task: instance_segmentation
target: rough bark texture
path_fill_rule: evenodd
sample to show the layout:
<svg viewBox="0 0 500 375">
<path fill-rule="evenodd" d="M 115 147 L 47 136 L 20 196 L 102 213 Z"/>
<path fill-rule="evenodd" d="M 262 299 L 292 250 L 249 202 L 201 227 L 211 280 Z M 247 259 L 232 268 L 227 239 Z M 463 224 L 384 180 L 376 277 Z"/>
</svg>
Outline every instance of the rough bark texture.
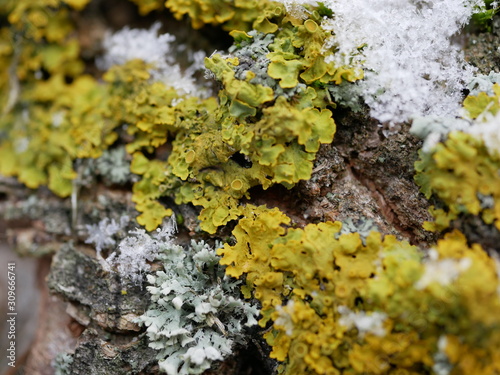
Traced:
<svg viewBox="0 0 500 375">
<path fill-rule="evenodd" d="M 12 179 L 1 177 L 0 182 L 0 225 L 9 244 L 21 254 L 39 257 L 41 296 L 36 337 L 22 366 L 9 374 L 54 374 L 53 362 L 59 352 L 75 352 L 75 359 L 71 367 L 71 374 L 156 374 L 155 352 L 149 348 L 144 332 L 133 319 L 143 313 L 148 306 L 148 294 L 144 285 L 130 286 L 117 276 L 103 270 L 92 248 L 85 245 L 80 231 L 88 223 L 94 223 L 103 217 L 118 218 L 124 214 L 136 216 L 128 186 L 119 189 L 98 184 L 79 192 L 77 207 L 67 200 L 58 199 L 47 190 L 30 191 Z M 382 233 L 393 234 L 414 244 L 424 245 L 435 241 L 434 234 L 422 230 L 422 223 L 431 218 L 427 211 L 429 204 L 413 181 L 413 167 L 421 142 L 408 134 L 408 126 L 403 124 L 400 133 L 388 134 L 368 117 L 365 111 L 357 114 L 347 111 L 336 111 L 337 132 L 333 144 L 322 146 L 317 158 L 312 178 L 289 190 L 276 186 L 266 191 L 253 189 L 252 202 L 279 208 L 293 219 L 296 226 L 328 220 L 351 220 L 353 225 L 375 225 Z M 239 348 L 233 356 L 205 374 L 240 375 L 267 375 L 276 372 L 276 363 L 267 357 L 269 349 L 264 343 L 259 329 L 254 329 L 246 347 Z M 469 37 L 468 59 L 485 73 L 498 65 L 498 52 L 490 46 L 499 35 L 488 33 Z M 96 34 L 104 31 L 102 19 L 92 17 L 93 8 L 89 6 L 80 22 L 80 36 L 84 54 L 94 55 Z M 105 6 L 106 23 L 118 27 L 129 25 L 135 16 L 130 7 L 117 7 L 114 1 Z M 180 230 L 182 239 L 192 238 L 195 232 L 197 209 L 191 206 L 172 207 L 183 213 L 184 225 Z M 485 237 L 470 222 L 470 232 Z M 226 228 L 218 237 L 231 234 Z"/>
</svg>

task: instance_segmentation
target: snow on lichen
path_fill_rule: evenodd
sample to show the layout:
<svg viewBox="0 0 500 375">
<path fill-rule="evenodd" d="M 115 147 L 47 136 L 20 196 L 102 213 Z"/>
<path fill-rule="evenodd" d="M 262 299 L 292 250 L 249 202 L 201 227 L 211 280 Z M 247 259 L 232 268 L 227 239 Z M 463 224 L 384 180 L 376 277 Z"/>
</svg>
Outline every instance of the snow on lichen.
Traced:
<svg viewBox="0 0 500 375">
<path fill-rule="evenodd" d="M 173 235 L 176 231 L 176 225 L 174 216 L 168 223 L 151 234 L 147 233 L 144 229 L 136 229 L 129 232 L 130 235 L 122 240 L 118 246 L 118 250 L 109 256 L 106 260 L 109 264 L 115 267 L 121 276 L 135 283 L 141 282 L 145 272 L 149 271 L 151 267 L 148 263 L 156 259 L 161 250 L 174 244 L 173 239 Z"/>
<path fill-rule="evenodd" d="M 476 121 L 473 126 L 468 129 L 467 128 L 467 132 L 479 139 L 483 141 L 490 154 L 493 155 L 500 156 L 500 111 L 496 115 L 486 114 L 483 121 Z"/>
<path fill-rule="evenodd" d="M 453 367 L 449 360 L 449 359 L 446 353 L 447 339 L 445 335 L 444 335 L 439 338 L 438 343 L 438 352 L 434 356 L 434 363 L 432 369 L 436 375 L 449 375 L 453 369 Z"/>
<path fill-rule="evenodd" d="M 277 0 L 277 2 L 283 3 L 287 12 L 297 18 L 302 19 L 308 18 L 307 17 L 308 10 L 302 5 L 309 5 L 316 6 L 318 2 L 313 0 Z"/>
<path fill-rule="evenodd" d="M 434 282 L 444 286 L 448 285 L 458 278 L 460 273 L 468 269 L 472 262 L 470 258 L 465 257 L 459 260 L 449 258 L 437 260 L 439 256 L 436 250 L 432 249 L 429 252 L 429 259 L 424 262 L 424 272 L 422 276 L 415 285 L 416 290 L 424 289 Z"/>
<path fill-rule="evenodd" d="M 291 336 L 293 332 L 293 323 L 292 316 L 294 311 L 294 307 L 295 301 L 291 300 L 284 306 L 280 305 L 276 306 L 277 317 L 274 321 L 274 325 L 284 330 L 287 335 Z"/>
<path fill-rule="evenodd" d="M 205 56 L 203 51 L 193 52 L 188 56 L 193 63 L 184 72 L 176 61 L 176 55 L 187 47 L 183 45 L 176 47 L 174 46 L 175 38 L 172 34 L 157 34 L 162 26 L 157 22 L 148 29 L 131 29 L 127 27 L 113 34 L 108 33 L 103 42 L 103 46 L 105 53 L 101 58 L 97 59 L 97 66 L 103 71 L 107 70 L 114 65 L 122 65 L 131 60 L 139 59 L 153 66 L 150 72 L 153 80 L 162 82 L 166 85 L 175 88 L 179 93 L 183 94 L 198 95 L 206 90 L 200 90 L 192 76 L 196 71 L 202 68 L 202 62 Z"/>
<path fill-rule="evenodd" d="M 485 4 L 480 0 L 444 0 L 438 1 L 398 0 L 350 1 L 328 0 L 322 3 L 333 11 L 332 17 L 325 19 L 321 26 L 333 34 L 324 44 L 324 50 L 336 50 L 335 54 L 327 56 L 327 60 L 340 66 L 357 64 L 365 70 L 365 78 L 360 84 L 363 98 L 371 109 L 371 115 L 380 121 L 392 124 L 405 121 L 416 116 L 434 115 L 441 116 L 455 114 L 459 108 L 462 87 L 472 79 L 473 68 L 465 62 L 459 47 L 450 41 L 468 21 L 474 12 Z M 296 6 L 307 4 L 314 6 L 316 1 L 293 1 Z M 292 0 L 281 0 L 290 8 Z"/>
<path fill-rule="evenodd" d="M 339 306 L 337 309 L 341 316 L 338 321 L 340 325 L 344 326 L 350 329 L 355 327 L 358 331 L 359 337 L 364 337 L 368 333 L 378 336 L 384 336 L 386 332 L 383 326 L 384 321 L 388 318 L 385 313 L 375 312 L 368 314 L 364 311 L 354 312 L 346 306 Z"/>
<path fill-rule="evenodd" d="M 424 143 L 422 147 L 422 151 L 428 153 L 442 140 L 442 138 L 452 131 L 465 131 L 470 127 L 471 122 L 465 119 L 455 118 L 451 116 L 447 117 L 433 116 L 427 116 L 423 117 L 417 117 L 412 122 L 410 133 L 424 140 Z"/>
<path fill-rule="evenodd" d="M 157 35 L 161 26 L 160 23 L 156 23 L 149 29 L 131 29 L 127 27 L 113 34 L 108 33 L 103 42 L 103 46 L 106 52 L 102 58 L 97 60 L 98 65 L 101 70 L 107 70 L 113 65 L 122 65 L 131 60 L 136 59 L 140 59 L 151 64 L 162 64 L 166 62 L 174 63 L 174 57 L 171 55 L 172 49 L 171 43 L 175 41 L 175 36 L 168 34 Z"/>
</svg>

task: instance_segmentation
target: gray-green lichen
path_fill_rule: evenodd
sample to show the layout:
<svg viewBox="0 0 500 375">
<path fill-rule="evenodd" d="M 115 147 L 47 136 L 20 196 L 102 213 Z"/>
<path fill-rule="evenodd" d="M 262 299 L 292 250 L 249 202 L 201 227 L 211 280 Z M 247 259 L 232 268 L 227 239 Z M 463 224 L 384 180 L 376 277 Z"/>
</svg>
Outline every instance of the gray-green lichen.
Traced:
<svg viewBox="0 0 500 375">
<path fill-rule="evenodd" d="M 350 109 L 356 113 L 361 112 L 363 109 L 362 88 L 358 84 L 344 81 L 337 85 L 328 84 L 326 87 L 328 91 L 336 103 L 342 106 Z"/>
<path fill-rule="evenodd" d="M 104 151 L 102 156 L 95 160 L 98 174 L 104 178 L 108 183 L 120 185 L 129 182 L 133 181 L 133 176 L 130 171 L 130 162 L 127 158 L 127 154 L 124 147 L 117 148 Z"/>
<path fill-rule="evenodd" d="M 277 80 L 269 76 L 268 72 L 268 68 L 271 61 L 267 56 L 271 52 L 269 46 L 275 41 L 275 34 L 266 34 L 253 30 L 247 33 L 250 38 L 241 40 L 234 43 L 229 49 L 231 55 L 238 58 L 239 64 L 235 68 L 235 77 L 241 80 L 246 80 L 249 72 L 253 73 L 255 76 L 248 81 L 253 84 L 258 84 L 272 88 L 276 97 L 283 96 L 289 99 L 293 96 L 303 91 L 307 87 L 302 83 L 298 83 L 294 88 L 283 88 L 279 85 Z"/>
<path fill-rule="evenodd" d="M 210 367 L 213 361 L 222 360 L 231 354 L 235 345 L 245 343 L 244 329 L 257 323 L 255 317 L 259 314 L 257 307 L 239 298 L 239 282 L 226 275 L 213 248 L 202 242 L 193 242 L 186 249 L 172 244 L 158 255 L 165 269 L 147 277 L 149 284 L 147 288 L 152 297 L 148 311 L 137 320 L 147 327 L 147 332 L 150 342 L 150 346 L 158 351 L 157 357 L 160 369 L 169 375 L 200 374 Z"/>
<path fill-rule="evenodd" d="M 72 364 L 73 364 L 73 357 L 71 354 L 67 353 L 61 353 L 54 359 L 53 363 L 54 371 L 55 369 L 54 375 L 71 375 L 70 369 Z"/>
<path fill-rule="evenodd" d="M 357 219 L 359 220 L 354 221 L 350 217 L 343 221 L 342 222 L 342 227 L 339 233 L 334 236 L 337 240 L 341 235 L 349 233 L 358 233 L 364 245 L 366 243 L 366 239 L 372 231 L 379 232 L 379 229 L 372 219 L 362 218 Z"/>
<path fill-rule="evenodd" d="M 478 74 L 471 80 L 467 86 L 469 90 L 469 96 L 476 96 L 483 92 L 490 96 L 494 96 L 493 87 L 494 83 L 500 83 L 500 74 L 492 70 L 488 75 Z"/>
</svg>

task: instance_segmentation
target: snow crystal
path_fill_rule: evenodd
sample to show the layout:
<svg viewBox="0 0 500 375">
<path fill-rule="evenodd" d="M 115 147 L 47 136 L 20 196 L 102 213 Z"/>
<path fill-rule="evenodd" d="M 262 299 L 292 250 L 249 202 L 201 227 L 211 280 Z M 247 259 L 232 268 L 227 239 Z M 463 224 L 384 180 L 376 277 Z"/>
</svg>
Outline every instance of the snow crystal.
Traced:
<svg viewBox="0 0 500 375">
<path fill-rule="evenodd" d="M 106 218 L 102 220 L 97 224 L 90 225 L 86 225 L 86 228 L 88 236 L 84 243 L 96 245 L 95 246 L 96 251 L 99 257 L 101 252 L 104 249 L 112 247 L 116 245 L 116 241 L 114 237 L 117 233 L 125 228 L 129 222 L 130 218 L 125 215 L 121 217 L 119 222 L 117 222 L 113 219 Z"/>
<path fill-rule="evenodd" d="M 282 307 L 283 306 L 276 306 L 276 310 L 279 316 L 275 320 L 274 325 L 277 327 L 282 327 L 285 331 L 288 336 L 292 336 L 294 324 L 292 319 L 292 315 L 294 311 L 294 300 L 289 300 L 286 306 Z"/>
<path fill-rule="evenodd" d="M 446 336 L 440 336 L 438 343 L 438 352 L 434 356 L 434 363 L 432 369 L 436 375 L 449 375 L 454 366 L 451 364 L 447 355 L 445 351 L 447 344 L 447 340 Z"/>
<path fill-rule="evenodd" d="M 425 260 L 425 268 L 424 273 L 415 285 L 416 289 L 420 290 L 425 288 L 432 283 L 437 283 L 443 286 L 448 285 L 459 277 L 460 273 L 467 270 L 470 266 L 472 262 L 471 259 L 466 257 L 458 260 L 458 259 L 447 258 L 439 260 L 437 251 L 432 248 L 429 252 L 429 259 Z"/>
<path fill-rule="evenodd" d="M 100 70 L 107 70 L 114 65 L 122 65 L 131 60 L 136 59 L 140 59 L 155 67 L 151 70 L 152 80 L 162 82 L 166 85 L 174 88 L 181 94 L 199 95 L 205 91 L 200 89 L 195 83 L 193 76 L 195 72 L 203 67 L 203 60 L 205 56 L 204 51 L 197 51 L 188 56 L 193 63 L 183 73 L 180 67 L 175 61 L 175 57 L 184 46 L 180 46 L 176 48 L 171 44 L 176 40 L 174 36 L 168 33 L 159 35 L 157 34 L 161 26 L 158 22 L 152 25 L 150 29 L 131 29 L 127 27 L 113 34 L 108 33 L 103 42 L 103 47 L 106 52 L 102 57 L 95 62 Z"/>
<path fill-rule="evenodd" d="M 174 215 L 170 221 L 151 235 L 147 233 L 144 229 L 136 229 L 129 232 L 130 235 L 121 241 L 118 247 L 118 252 L 115 252 L 106 259 L 108 263 L 114 265 L 117 269 L 120 275 L 136 283 L 142 282 L 142 275 L 151 269 L 148 262 L 152 262 L 163 248 L 170 246 L 176 246 L 173 241 L 173 234 L 177 231 Z"/>
<path fill-rule="evenodd" d="M 410 133 L 424 140 L 424 143 L 422 147 L 422 151 L 427 153 L 432 151 L 437 144 L 448 134 L 453 131 L 465 131 L 469 129 L 471 125 L 471 121 L 464 119 L 450 117 L 428 116 L 426 117 L 417 117 L 413 120 Z"/>
<path fill-rule="evenodd" d="M 454 115 L 458 112 L 462 86 L 472 78 L 473 68 L 465 62 L 460 48 L 451 42 L 451 38 L 459 32 L 477 9 L 485 3 L 481 0 L 354 0 L 350 1 L 324 0 L 323 4 L 333 11 L 333 18 L 325 18 L 321 26 L 333 34 L 324 44 L 324 53 L 335 50 L 334 54 L 328 55 L 327 60 L 341 66 L 357 66 L 364 69 L 365 77 L 360 84 L 365 102 L 370 106 L 372 116 L 382 122 L 393 124 L 419 116 L 433 115 L 440 116 Z M 292 2 L 297 5 L 316 2 L 301 0 Z M 291 0 L 281 0 L 289 6 Z"/>
<path fill-rule="evenodd" d="M 360 337 L 364 337 L 365 334 L 370 333 L 377 336 L 384 336 L 386 333 L 383 324 L 387 317 L 386 313 L 377 312 L 373 312 L 369 315 L 364 311 L 354 312 L 345 306 L 339 306 L 337 309 L 341 316 L 338 321 L 340 325 L 344 326 L 350 329 L 354 327 L 358 328 L 358 333 Z"/>
<path fill-rule="evenodd" d="M 478 138 L 482 140 L 487 148 L 489 153 L 492 155 L 500 156 L 500 111 L 494 116 L 488 113 L 484 119 L 486 121 L 482 122 L 480 118 L 475 122 L 473 126 L 468 129 L 467 132 Z"/>
<path fill-rule="evenodd" d="M 171 44 L 176 38 L 169 34 L 157 35 L 161 26 L 160 23 L 155 23 L 149 30 L 143 29 L 132 29 L 126 27 L 120 31 L 113 34 L 108 33 L 103 42 L 103 46 L 106 51 L 105 55 L 97 61 L 99 69 L 106 70 L 115 65 L 122 65 L 131 60 L 136 59 L 140 59 L 151 64 L 161 64 L 165 61 L 174 64 L 173 57 L 170 56 L 171 52 Z"/>
<path fill-rule="evenodd" d="M 317 1 L 305 0 L 275 0 L 285 5 L 285 8 L 288 14 L 289 14 L 296 18 L 303 19 L 307 18 L 308 11 L 302 6 L 305 5 L 318 6 Z"/>
</svg>

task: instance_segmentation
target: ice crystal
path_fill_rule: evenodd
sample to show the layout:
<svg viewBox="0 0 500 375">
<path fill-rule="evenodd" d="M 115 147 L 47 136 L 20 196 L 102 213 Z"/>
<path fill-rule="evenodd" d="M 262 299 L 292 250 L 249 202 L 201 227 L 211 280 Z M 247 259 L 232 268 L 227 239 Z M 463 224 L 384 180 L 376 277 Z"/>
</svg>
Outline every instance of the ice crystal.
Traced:
<svg viewBox="0 0 500 375">
<path fill-rule="evenodd" d="M 278 314 L 278 317 L 274 320 L 274 325 L 283 329 L 284 329 L 287 335 L 291 336 L 293 332 L 293 328 L 294 324 L 293 323 L 292 316 L 294 312 L 294 306 L 295 302 L 293 300 L 289 300 L 287 304 L 284 307 L 279 305 L 275 307 Z"/>
<path fill-rule="evenodd" d="M 459 260 L 453 259 L 452 258 L 438 259 L 438 254 L 436 250 L 432 249 L 429 252 L 429 259 L 424 262 L 425 266 L 425 270 L 424 273 L 415 285 L 415 289 L 424 289 L 432 283 L 437 283 L 444 286 L 448 285 L 458 278 L 461 272 L 465 271 L 470 267 L 472 260 L 466 257 Z"/>
<path fill-rule="evenodd" d="M 286 11 L 294 17 L 301 19 L 307 18 L 308 11 L 302 6 L 306 5 L 317 6 L 318 2 L 314 0 L 277 0 L 277 2 L 284 3 Z"/>
<path fill-rule="evenodd" d="M 99 67 L 104 70 L 108 69 L 113 65 L 122 65 L 131 60 L 136 59 L 140 59 L 151 64 L 162 64 L 165 60 L 171 63 L 175 63 L 171 54 L 171 44 L 176 38 L 172 35 L 168 34 L 158 35 L 158 32 L 161 26 L 160 23 L 156 23 L 149 29 L 132 29 L 126 27 L 120 31 L 113 34 L 108 33 L 103 42 L 103 46 L 107 53 L 98 61 Z"/>
<path fill-rule="evenodd" d="M 434 363 L 432 369 L 436 375 L 449 375 L 453 369 L 453 365 L 450 362 L 445 350 L 447 345 L 447 339 L 444 335 L 439 338 L 438 343 L 438 352 L 434 356 Z"/>
<path fill-rule="evenodd" d="M 429 116 L 424 117 L 417 117 L 413 120 L 410 133 L 424 140 L 422 148 L 423 152 L 429 152 L 452 131 L 464 131 L 470 128 L 471 122 L 469 120 L 451 117 Z"/>
<path fill-rule="evenodd" d="M 128 216 L 122 216 L 119 222 L 117 222 L 113 219 L 106 218 L 102 220 L 97 224 L 90 225 L 86 225 L 87 234 L 88 236 L 84 243 L 95 245 L 95 248 L 99 256 L 103 249 L 111 248 L 116 245 L 116 240 L 115 235 L 125 228 L 129 221 L 130 220 Z"/>
<path fill-rule="evenodd" d="M 494 116 L 490 114 L 486 114 L 484 120 L 486 121 L 476 121 L 473 126 L 468 129 L 467 132 L 482 140 L 487 148 L 490 154 L 496 156 L 500 156 L 500 111 Z"/>
<path fill-rule="evenodd" d="M 368 333 L 378 336 L 384 336 L 386 332 L 383 326 L 384 321 L 388 318 L 385 313 L 377 312 L 372 312 L 369 316 L 365 311 L 355 312 L 344 306 L 339 306 L 338 311 L 341 315 L 338 321 L 340 325 L 347 327 L 348 329 L 357 328 L 359 336 L 362 337 Z"/>
</svg>

